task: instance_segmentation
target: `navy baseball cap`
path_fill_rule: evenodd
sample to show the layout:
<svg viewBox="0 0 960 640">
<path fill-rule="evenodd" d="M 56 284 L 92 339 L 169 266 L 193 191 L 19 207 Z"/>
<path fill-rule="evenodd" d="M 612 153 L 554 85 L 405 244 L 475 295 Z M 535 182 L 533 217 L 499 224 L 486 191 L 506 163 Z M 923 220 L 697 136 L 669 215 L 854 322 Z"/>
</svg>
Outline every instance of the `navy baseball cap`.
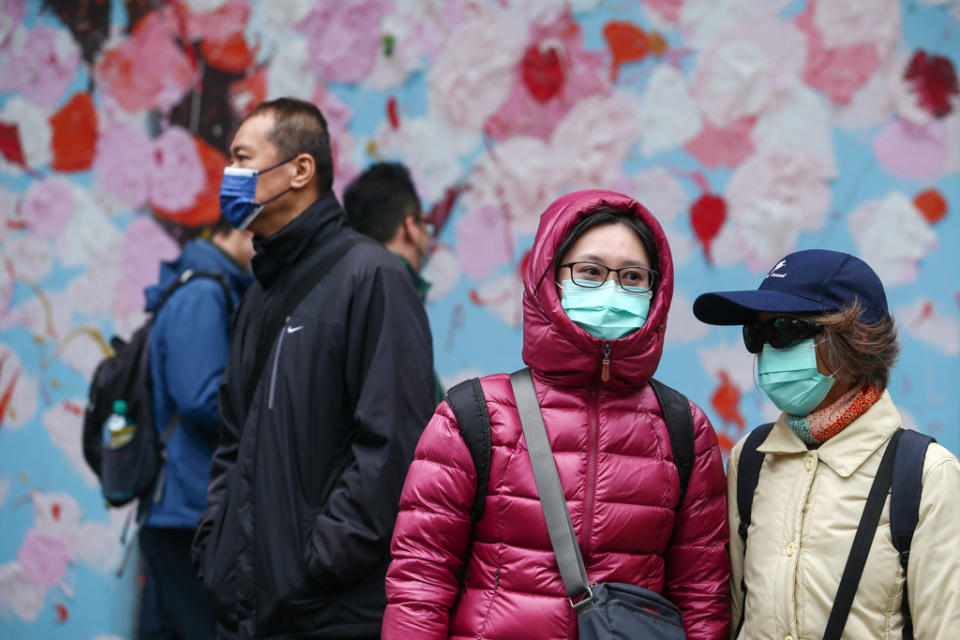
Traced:
<svg viewBox="0 0 960 640">
<path fill-rule="evenodd" d="M 883 286 L 878 276 L 865 262 L 854 256 L 836 251 L 815 249 L 795 252 L 782 259 L 769 271 L 757 290 L 704 293 L 697 298 L 693 308 L 695 316 L 704 323 L 718 325 L 741 325 L 750 322 L 757 312 L 782 313 L 811 313 L 843 310 L 857 299 L 862 307 L 861 321 L 873 324 L 890 316 Z"/>
</svg>

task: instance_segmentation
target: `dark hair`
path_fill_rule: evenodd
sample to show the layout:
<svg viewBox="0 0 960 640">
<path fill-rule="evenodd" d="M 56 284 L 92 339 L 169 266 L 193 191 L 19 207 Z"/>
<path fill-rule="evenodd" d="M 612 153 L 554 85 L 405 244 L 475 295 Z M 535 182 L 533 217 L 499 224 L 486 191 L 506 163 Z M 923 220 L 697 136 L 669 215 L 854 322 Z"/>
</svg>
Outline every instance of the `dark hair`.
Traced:
<svg viewBox="0 0 960 640">
<path fill-rule="evenodd" d="M 825 339 L 822 343 L 823 355 L 827 366 L 835 370 L 837 378 L 855 385 L 872 385 L 882 391 L 888 387 L 890 369 L 894 366 L 900 351 L 898 336 L 894 320 L 888 315 L 873 324 L 863 320 L 863 308 L 857 300 L 842 310 L 806 316 L 804 318 L 823 325 Z"/>
<path fill-rule="evenodd" d="M 657 246 L 652 234 L 645 224 L 632 212 L 601 205 L 589 211 L 578 220 L 558 248 L 548 269 L 541 277 L 540 282 L 551 269 L 555 276 L 559 272 L 561 261 L 581 236 L 589 230 L 597 226 L 605 224 L 620 224 L 628 227 L 637 233 L 650 259 L 650 268 L 659 273 L 659 254 Z"/>
<path fill-rule="evenodd" d="M 277 147 L 278 162 L 305 153 L 310 155 L 314 158 L 317 184 L 321 193 L 331 190 L 333 183 L 333 166 L 330 139 L 326 121 L 320 110 L 314 104 L 298 99 L 285 97 L 261 103 L 245 117 L 244 121 L 256 115 L 272 114 L 275 120 L 267 139 Z"/>
<path fill-rule="evenodd" d="M 403 164 L 390 162 L 373 164 L 359 176 L 346 188 L 343 198 L 348 224 L 358 231 L 382 243 L 389 242 L 408 215 L 420 215 L 420 201 L 409 172 Z"/>
<path fill-rule="evenodd" d="M 216 222 L 209 228 L 211 237 L 220 234 L 228 234 L 234 227 L 222 217 L 219 217 Z"/>
</svg>

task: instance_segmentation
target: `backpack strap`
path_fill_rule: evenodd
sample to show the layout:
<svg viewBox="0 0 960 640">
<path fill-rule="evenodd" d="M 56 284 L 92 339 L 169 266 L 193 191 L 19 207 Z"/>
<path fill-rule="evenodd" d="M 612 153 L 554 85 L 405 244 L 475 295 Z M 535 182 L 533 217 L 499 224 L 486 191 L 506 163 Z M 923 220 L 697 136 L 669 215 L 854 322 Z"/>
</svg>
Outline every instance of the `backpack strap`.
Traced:
<svg viewBox="0 0 960 640">
<path fill-rule="evenodd" d="M 737 466 L 737 485 L 736 489 L 738 514 L 740 521 L 738 532 L 743 542 L 743 551 L 745 557 L 748 532 L 752 516 L 752 506 L 761 468 L 765 454 L 758 451 L 758 447 L 767 438 L 773 427 L 773 423 L 766 423 L 754 429 L 747 437 L 742 448 Z M 740 618 L 737 627 L 736 635 L 738 635 L 744 621 L 744 616 L 747 590 L 744 575 L 741 579 L 741 589 L 743 596 L 743 601 Z"/>
<path fill-rule="evenodd" d="M 257 344 L 254 363 L 245 391 L 244 404 L 244 414 L 248 413 L 258 384 L 268 357 L 277 336 L 291 314 L 299 304 L 317 285 L 337 263 L 344 256 L 356 245 L 362 242 L 375 242 L 358 234 L 350 234 L 338 245 L 325 254 L 310 271 L 292 285 L 286 296 L 264 325 L 264 329 L 257 338 Z"/>
<path fill-rule="evenodd" d="M 867 499 L 840 582 L 823 637 L 824 640 L 840 640 L 850 611 L 875 534 L 883 508 L 892 484 L 894 461 L 903 430 L 899 428 L 890 439 L 885 450 Z"/>
<path fill-rule="evenodd" d="M 200 278 L 206 278 L 215 280 L 220 284 L 224 291 L 228 308 L 228 315 L 232 316 L 234 309 L 234 302 L 229 283 L 224 273 L 217 271 L 198 271 L 191 269 L 185 269 L 180 275 L 163 293 L 153 311 L 154 318 L 173 293 L 182 286 L 195 279 Z"/>
<path fill-rule="evenodd" d="M 447 391 L 446 400 L 457 420 L 461 434 L 472 458 L 477 478 L 476 494 L 472 516 L 474 522 L 479 522 L 484 512 L 486 495 L 489 478 L 492 442 L 491 435 L 491 424 L 484 394 L 478 377 L 461 382 Z"/>
<path fill-rule="evenodd" d="M 677 468 L 680 482 L 680 496 L 677 507 L 678 509 L 683 505 L 694 463 L 695 454 L 694 449 L 694 435 L 693 420 L 689 402 L 684 395 L 668 386 L 654 379 L 650 379 L 649 383 L 654 391 L 660 406 L 662 415 L 667 425 L 675 464 Z"/>
<path fill-rule="evenodd" d="M 901 565 L 906 577 L 913 534 L 918 523 L 922 484 L 923 464 L 928 446 L 936 439 L 911 429 L 903 430 L 897 449 L 894 466 L 890 502 L 890 525 L 892 541 L 900 556 Z M 912 617 L 910 612 L 906 578 L 905 577 L 902 604 L 902 612 L 904 619 L 903 640 L 913 640 L 913 628 Z"/>
</svg>

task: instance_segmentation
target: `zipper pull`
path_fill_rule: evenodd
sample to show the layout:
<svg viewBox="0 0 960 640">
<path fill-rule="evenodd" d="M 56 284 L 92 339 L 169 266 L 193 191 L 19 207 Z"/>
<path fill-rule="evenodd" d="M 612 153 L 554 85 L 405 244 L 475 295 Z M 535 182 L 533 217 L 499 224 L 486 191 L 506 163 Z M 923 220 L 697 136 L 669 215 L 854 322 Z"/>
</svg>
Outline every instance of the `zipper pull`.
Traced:
<svg viewBox="0 0 960 640">
<path fill-rule="evenodd" d="M 602 382 L 608 382 L 610 378 L 610 360 L 609 358 L 611 350 L 611 346 L 609 342 L 605 342 L 604 355 L 602 365 L 601 378 Z"/>
</svg>

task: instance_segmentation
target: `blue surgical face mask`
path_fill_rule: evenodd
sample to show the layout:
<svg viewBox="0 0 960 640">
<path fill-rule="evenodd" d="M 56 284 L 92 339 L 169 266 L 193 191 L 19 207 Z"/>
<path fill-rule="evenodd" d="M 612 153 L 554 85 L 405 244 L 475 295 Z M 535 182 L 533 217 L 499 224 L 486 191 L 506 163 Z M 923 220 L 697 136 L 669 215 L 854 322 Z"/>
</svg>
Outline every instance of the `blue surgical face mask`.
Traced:
<svg viewBox="0 0 960 640">
<path fill-rule="evenodd" d="M 831 376 L 825 376 L 818 371 L 814 338 L 809 338 L 782 349 L 776 349 L 767 344 L 759 355 L 758 374 L 759 385 L 780 410 L 792 415 L 805 416 L 810 414 L 825 398 L 836 380 Z"/>
<path fill-rule="evenodd" d="M 290 190 L 290 187 L 261 203 L 255 202 L 255 197 L 258 175 L 268 172 L 294 159 L 292 157 L 261 171 L 254 169 L 231 167 L 225 167 L 220 189 L 220 197 L 221 214 L 226 221 L 239 230 L 244 230 L 256 217 L 267 203 L 280 197 Z"/>
<path fill-rule="evenodd" d="M 611 280 L 596 288 L 589 288 L 576 285 L 570 280 L 563 280 L 561 284 L 561 306 L 571 320 L 594 337 L 604 339 L 618 339 L 626 336 L 642 327 L 645 323 L 649 312 L 652 295 L 649 290 L 637 288 L 635 292 L 624 290 Z"/>
</svg>

